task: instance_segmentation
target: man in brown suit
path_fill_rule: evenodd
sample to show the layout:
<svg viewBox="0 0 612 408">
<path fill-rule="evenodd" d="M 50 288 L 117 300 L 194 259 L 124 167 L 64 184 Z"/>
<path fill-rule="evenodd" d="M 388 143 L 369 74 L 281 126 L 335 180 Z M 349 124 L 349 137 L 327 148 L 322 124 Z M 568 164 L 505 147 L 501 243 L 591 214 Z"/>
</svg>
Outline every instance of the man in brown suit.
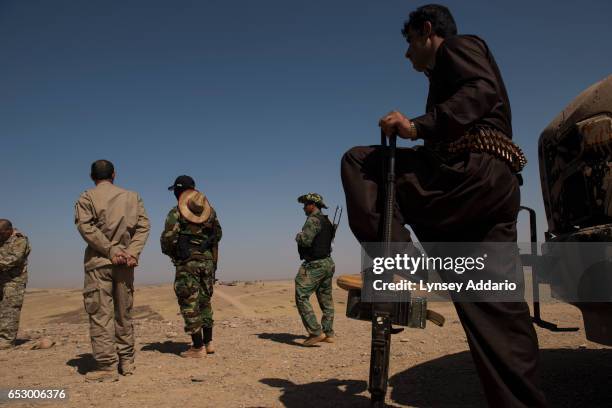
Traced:
<svg viewBox="0 0 612 408">
<path fill-rule="evenodd" d="M 131 311 L 133 303 L 133 293 L 134 269 L 138 264 L 139 256 L 149 235 L 150 225 L 141 199 L 137 193 L 120 188 L 113 184 L 115 176 L 113 164 L 106 160 L 98 160 L 91 165 L 91 178 L 96 186 L 82 193 L 75 206 L 75 223 L 79 232 L 88 245 L 85 251 L 85 267 L 84 302 L 89 318 L 93 354 L 97 364 L 96 370 L 86 373 L 86 381 L 117 381 L 117 359 L 121 375 L 131 375 L 134 370 L 134 338 Z"/>
</svg>

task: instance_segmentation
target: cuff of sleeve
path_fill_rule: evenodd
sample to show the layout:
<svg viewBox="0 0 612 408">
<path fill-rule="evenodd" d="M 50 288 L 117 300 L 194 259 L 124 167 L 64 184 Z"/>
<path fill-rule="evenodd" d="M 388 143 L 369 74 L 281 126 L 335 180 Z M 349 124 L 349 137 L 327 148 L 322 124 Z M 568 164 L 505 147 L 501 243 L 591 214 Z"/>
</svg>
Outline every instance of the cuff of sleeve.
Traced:
<svg viewBox="0 0 612 408">
<path fill-rule="evenodd" d="M 137 260 L 139 259 L 139 254 L 132 250 L 130 250 L 129 248 L 125 250 L 126 253 Z"/>
<path fill-rule="evenodd" d="M 436 137 L 433 134 L 433 130 L 435 127 L 435 122 L 429 113 L 415 118 L 411 120 L 414 125 L 418 137 L 424 140 L 433 139 Z"/>
<path fill-rule="evenodd" d="M 109 259 L 114 257 L 118 252 L 124 250 L 122 247 L 118 246 L 111 246 L 111 248 L 109 250 Z"/>
</svg>

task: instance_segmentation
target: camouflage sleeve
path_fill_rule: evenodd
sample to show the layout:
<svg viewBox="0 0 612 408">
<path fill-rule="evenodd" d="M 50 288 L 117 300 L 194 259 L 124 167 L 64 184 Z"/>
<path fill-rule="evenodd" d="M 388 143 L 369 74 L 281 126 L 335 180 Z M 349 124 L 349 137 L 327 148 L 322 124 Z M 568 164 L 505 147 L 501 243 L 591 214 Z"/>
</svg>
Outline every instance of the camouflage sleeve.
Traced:
<svg viewBox="0 0 612 408">
<path fill-rule="evenodd" d="M 310 247 L 313 241 L 316 236 L 322 229 L 320 220 L 316 217 L 308 217 L 303 227 L 301 232 L 296 235 L 296 241 L 299 246 L 306 247 Z"/>
<path fill-rule="evenodd" d="M 138 259 L 144 247 L 149 235 L 150 227 L 150 223 L 142 200 L 140 196 L 137 196 L 138 214 L 138 218 L 134 234 L 126 251 L 135 258 Z"/>
<path fill-rule="evenodd" d="M 178 239 L 178 235 L 180 227 L 178 210 L 174 207 L 167 215 L 163 232 L 162 232 L 160 240 L 162 253 L 174 259 Z"/>
<path fill-rule="evenodd" d="M 215 239 L 215 243 L 217 243 L 221 240 L 222 236 L 222 229 L 219 220 L 215 213 L 215 218 L 214 222 L 216 235 Z"/>
<path fill-rule="evenodd" d="M 19 236 L 10 242 L 5 244 L 0 251 L 0 272 L 5 272 L 23 265 L 30 251 L 30 247 L 27 238 L 23 236 Z"/>
</svg>

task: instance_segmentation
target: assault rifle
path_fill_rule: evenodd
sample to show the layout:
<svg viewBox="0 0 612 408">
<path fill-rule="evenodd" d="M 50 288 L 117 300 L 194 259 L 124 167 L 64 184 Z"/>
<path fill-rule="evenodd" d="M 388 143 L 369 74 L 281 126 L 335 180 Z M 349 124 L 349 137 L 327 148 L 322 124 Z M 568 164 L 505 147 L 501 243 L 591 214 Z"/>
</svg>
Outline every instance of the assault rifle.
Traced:
<svg viewBox="0 0 612 408">
<path fill-rule="evenodd" d="M 420 297 L 404 297 L 403 301 L 391 303 L 375 301 L 371 303 L 371 320 L 372 324 L 371 353 L 369 379 L 369 390 L 373 407 L 384 407 L 387 388 L 391 340 L 391 334 L 402 332 L 404 328 L 393 328 L 392 324 L 413 328 L 425 328 L 426 319 L 440 326 L 444 324 L 444 317 L 428 309 L 426 298 Z M 392 257 L 392 236 L 393 214 L 395 202 L 395 158 L 397 135 L 390 136 L 388 145 L 386 136 L 381 130 L 381 145 L 386 150 L 384 204 L 382 231 L 383 252 L 385 257 Z"/>
<path fill-rule="evenodd" d="M 372 302 L 372 330 L 369 381 L 369 391 L 371 395 L 372 405 L 376 407 L 384 407 L 384 402 L 387 389 L 392 326 L 393 303 Z M 387 147 L 387 137 L 381 129 L 381 145 L 386 149 L 386 171 L 384 208 L 382 230 L 382 240 L 384 244 L 384 257 L 391 257 L 392 228 L 395 193 L 395 167 L 396 135 L 391 136 Z"/>
<path fill-rule="evenodd" d="M 424 329 L 427 319 L 441 327 L 445 321 L 443 316 L 431 310 L 427 310 L 427 302 L 425 297 L 411 297 L 409 293 L 404 294 L 402 298 L 395 302 L 383 301 L 362 301 L 362 292 L 366 279 L 360 275 L 342 275 L 336 280 L 339 287 L 348 291 L 346 316 L 353 319 L 363 320 L 372 322 L 371 339 L 371 353 L 368 391 L 371 395 L 372 407 L 383 407 L 387 389 L 391 336 L 404 330 L 403 328 L 394 328 L 392 325 Z M 390 137 L 388 146 L 386 136 L 381 131 L 381 144 L 386 154 L 385 168 L 386 180 L 385 179 L 383 222 L 381 231 L 381 239 L 383 243 L 383 255 L 387 257 L 391 256 L 392 227 L 395 198 L 395 162 L 396 136 Z"/>
<path fill-rule="evenodd" d="M 335 210 L 332 222 L 333 231 L 332 232 L 332 242 L 333 242 L 337 230 L 342 216 L 343 209 L 342 207 L 337 205 L 335 209 Z"/>
</svg>

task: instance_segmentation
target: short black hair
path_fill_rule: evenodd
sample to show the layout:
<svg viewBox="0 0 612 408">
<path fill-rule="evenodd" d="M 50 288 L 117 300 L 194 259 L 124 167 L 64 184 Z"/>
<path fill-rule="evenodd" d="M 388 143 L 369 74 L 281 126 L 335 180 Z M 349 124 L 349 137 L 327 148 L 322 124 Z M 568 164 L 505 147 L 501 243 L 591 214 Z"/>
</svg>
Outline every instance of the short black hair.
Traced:
<svg viewBox="0 0 612 408">
<path fill-rule="evenodd" d="M 0 219 L 0 231 L 11 229 L 13 228 L 12 223 L 7 219 Z"/>
<path fill-rule="evenodd" d="M 92 179 L 96 181 L 113 179 L 112 178 L 114 171 L 114 167 L 112 163 L 107 160 L 102 159 L 96 161 L 92 163 L 91 168 L 91 172 L 90 174 Z"/>
<path fill-rule="evenodd" d="M 444 6 L 436 4 L 429 4 L 420 7 L 410 13 L 409 18 L 404 24 L 402 31 L 403 36 L 408 40 L 408 32 L 410 28 L 420 33 L 423 33 L 424 23 L 428 20 L 431 24 L 433 33 L 442 38 L 448 38 L 457 35 L 457 29 L 455 21 L 449 9 Z"/>
</svg>

